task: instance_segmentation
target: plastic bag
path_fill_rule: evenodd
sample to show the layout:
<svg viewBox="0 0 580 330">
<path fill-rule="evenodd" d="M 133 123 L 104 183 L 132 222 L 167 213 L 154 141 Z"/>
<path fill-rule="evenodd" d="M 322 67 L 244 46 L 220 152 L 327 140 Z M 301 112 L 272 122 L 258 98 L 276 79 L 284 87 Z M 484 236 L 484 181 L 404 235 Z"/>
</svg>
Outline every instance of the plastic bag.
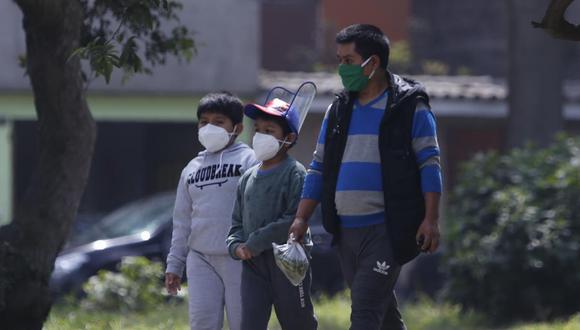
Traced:
<svg viewBox="0 0 580 330">
<path fill-rule="evenodd" d="M 272 242 L 274 257 L 276 264 L 282 272 L 294 286 L 300 285 L 304 279 L 309 268 L 309 257 L 301 243 L 295 241 L 292 235 L 291 235 L 286 244 L 279 245 Z"/>
</svg>

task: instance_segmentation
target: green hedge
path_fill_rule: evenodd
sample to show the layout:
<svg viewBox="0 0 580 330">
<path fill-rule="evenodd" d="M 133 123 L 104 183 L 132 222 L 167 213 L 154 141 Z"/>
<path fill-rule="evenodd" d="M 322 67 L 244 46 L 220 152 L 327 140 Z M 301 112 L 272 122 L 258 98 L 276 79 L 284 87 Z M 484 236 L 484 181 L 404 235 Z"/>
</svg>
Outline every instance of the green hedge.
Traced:
<svg viewBox="0 0 580 330">
<path fill-rule="evenodd" d="M 90 278 L 88 282 L 84 284 L 84 290 L 87 295 L 81 302 L 81 306 L 85 309 L 93 310 L 116 311 L 131 311 L 148 310 L 156 308 L 166 300 L 162 290 L 163 286 L 162 278 L 163 272 L 161 263 L 157 262 L 153 262 L 144 257 L 124 257 L 118 268 L 119 272 L 114 272 L 103 270 L 96 275 Z"/>
<path fill-rule="evenodd" d="M 456 187 L 450 197 L 448 218 L 445 225 L 446 239 L 446 270 L 449 281 L 444 291 L 445 297 L 465 307 L 484 313 L 494 322 L 509 322 L 521 320 L 545 320 L 571 315 L 580 310 L 580 138 L 560 137 L 551 147 L 544 149 L 529 147 L 514 150 L 504 156 L 494 153 L 480 154 L 464 165 Z"/>
</svg>

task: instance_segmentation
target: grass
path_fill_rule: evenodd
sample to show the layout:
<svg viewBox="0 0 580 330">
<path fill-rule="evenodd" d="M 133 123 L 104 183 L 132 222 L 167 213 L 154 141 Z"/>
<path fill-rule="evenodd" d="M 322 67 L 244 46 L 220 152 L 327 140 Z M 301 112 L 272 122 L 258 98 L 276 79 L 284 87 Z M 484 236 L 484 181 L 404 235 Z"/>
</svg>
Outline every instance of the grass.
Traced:
<svg viewBox="0 0 580 330">
<path fill-rule="evenodd" d="M 187 309 L 187 304 L 165 304 L 154 310 L 139 313 L 135 312 L 125 313 L 97 312 L 82 310 L 73 304 L 55 306 L 44 328 L 46 330 L 126 330 L 164 329 L 188 330 Z M 485 318 L 474 313 L 462 313 L 459 307 L 448 304 L 438 304 L 423 298 L 419 303 L 409 304 L 402 307 L 402 313 L 409 330 L 500 330 L 496 327 L 486 326 Z M 349 329 L 350 298 L 346 293 L 332 299 L 320 298 L 315 303 L 315 309 L 319 322 L 319 330 L 336 330 Z M 573 330 L 580 329 L 580 313 L 568 320 L 538 324 L 524 324 L 508 327 L 501 330 Z M 273 313 L 269 329 L 274 330 L 281 329 Z"/>
<path fill-rule="evenodd" d="M 60 305 L 54 306 L 49 317 L 44 327 L 45 330 L 122 330 L 138 330 L 161 329 L 189 330 L 187 304 L 167 304 L 161 306 L 157 309 L 145 312 L 132 312 L 122 313 L 114 312 L 98 312 L 85 310 L 72 305 Z"/>
<path fill-rule="evenodd" d="M 512 327 L 510 330 L 576 330 L 580 329 L 580 312 L 568 320 L 554 322 L 552 323 L 530 324 Z"/>
</svg>

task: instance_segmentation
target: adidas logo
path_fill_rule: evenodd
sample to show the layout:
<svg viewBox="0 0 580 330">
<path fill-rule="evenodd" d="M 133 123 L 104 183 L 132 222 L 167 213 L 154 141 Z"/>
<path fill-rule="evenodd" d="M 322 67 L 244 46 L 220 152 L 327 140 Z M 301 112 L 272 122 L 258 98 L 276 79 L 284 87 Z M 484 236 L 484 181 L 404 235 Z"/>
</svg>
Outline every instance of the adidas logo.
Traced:
<svg viewBox="0 0 580 330">
<path fill-rule="evenodd" d="M 386 263 L 386 261 L 382 262 L 378 261 L 376 263 L 376 267 L 373 268 L 373 271 L 385 275 L 389 275 L 388 270 L 391 266 Z"/>
</svg>

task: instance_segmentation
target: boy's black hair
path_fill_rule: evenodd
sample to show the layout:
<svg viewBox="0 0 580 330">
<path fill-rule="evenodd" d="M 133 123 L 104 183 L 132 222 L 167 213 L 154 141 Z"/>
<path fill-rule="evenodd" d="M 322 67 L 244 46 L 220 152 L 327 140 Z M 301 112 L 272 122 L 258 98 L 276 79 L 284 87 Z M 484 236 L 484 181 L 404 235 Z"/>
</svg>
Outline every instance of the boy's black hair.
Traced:
<svg viewBox="0 0 580 330">
<path fill-rule="evenodd" d="M 284 117 L 281 117 L 272 115 L 262 112 L 258 112 L 256 115 L 256 119 L 260 118 L 260 119 L 274 122 L 282 128 L 284 137 L 285 137 L 289 134 L 293 132 L 292 131 L 288 123 Z"/>
<path fill-rule="evenodd" d="M 211 93 L 204 96 L 200 101 L 197 110 L 197 114 L 198 120 L 201 116 L 201 114 L 209 112 L 222 114 L 231 119 L 234 125 L 241 123 L 243 119 L 243 104 L 240 99 L 229 92 L 226 91 L 218 93 Z"/>
<path fill-rule="evenodd" d="M 386 69 L 388 65 L 389 59 L 390 48 L 388 39 L 378 27 L 368 24 L 355 24 L 347 27 L 340 31 L 336 36 L 336 43 L 341 44 L 354 43 L 355 47 L 355 51 L 363 57 L 363 61 L 376 54 L 380 59 L 382 68 Z"/>
</svg>

